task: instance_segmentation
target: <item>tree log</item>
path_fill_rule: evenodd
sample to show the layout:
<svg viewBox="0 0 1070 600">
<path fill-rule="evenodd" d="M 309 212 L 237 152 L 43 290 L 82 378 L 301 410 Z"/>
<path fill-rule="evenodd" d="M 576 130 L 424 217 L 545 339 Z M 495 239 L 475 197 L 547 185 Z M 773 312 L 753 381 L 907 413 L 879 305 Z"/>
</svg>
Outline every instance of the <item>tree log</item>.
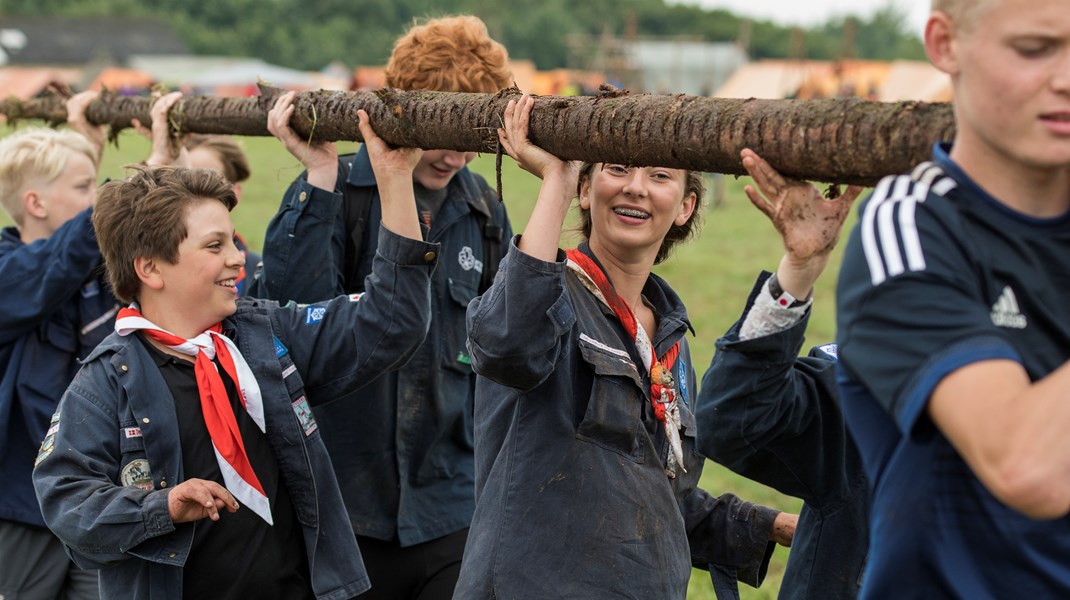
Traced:
<svg viewBox="0 0 1070 600">
<path fill-rule="evenodd" d="M 760 100 L 611 92 L 593 97 L 538 97 L 529 131 L 532 141 L 564 159 L 646 166 L 653 165 L 739 175 L 745 174 L 739 156 L 740 149 L 751 147 L 785 175 L 822 182 L 872 184 L 885 175 L 904 172 L 930 157 L 933 142 L 951 140 L 956 129 L 949 104 L 913 102 L 884 103 L 851 98 L 815 100 Z M 496 132 L 507 101 L 520 95 L 516 88 L 489 95 L 385 89 L 362 93 L 327 91 L 299 93 L 291 126 L 303 137 L 321 141 L 361 140 L 355 116 L 358 107 L 366 110 L 377 133 L 392 145 L 494 153 L 498 147 Z M 253 136 L 267 135 L 266 114 L 281 90 L 262 86 L 260 96 L 251 98 L 185 97 L 171 110 L 170 119 L 177 132 L 214 133 Z M 86 117 L 91 123 L 111 125 L 113 133 L 130 126 L 131 119 L 150 122 L 151 98 L 104 95 L 89 106 Z M 66 120 L 62 97 L 24 101 L 0 100 L 0 112 L 10 119 L 37 118 L 56 124 Z"/>
</svg>

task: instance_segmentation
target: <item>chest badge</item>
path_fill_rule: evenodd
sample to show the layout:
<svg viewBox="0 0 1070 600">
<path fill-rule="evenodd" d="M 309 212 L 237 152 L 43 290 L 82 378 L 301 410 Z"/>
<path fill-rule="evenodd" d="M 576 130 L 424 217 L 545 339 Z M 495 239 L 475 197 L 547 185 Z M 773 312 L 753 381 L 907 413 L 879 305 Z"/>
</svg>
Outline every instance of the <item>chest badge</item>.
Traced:
<svg viewBox="0 0 1070 600">
<path fill-rule="evenodd" d="M 147 459 L 135 459 L 125 465 L 122 470 L 120 476 L 121 484 L 125 487 L 132 487 L 148 491 L 152 491 L 154 488 L 150 465 Z"/>
</svg>

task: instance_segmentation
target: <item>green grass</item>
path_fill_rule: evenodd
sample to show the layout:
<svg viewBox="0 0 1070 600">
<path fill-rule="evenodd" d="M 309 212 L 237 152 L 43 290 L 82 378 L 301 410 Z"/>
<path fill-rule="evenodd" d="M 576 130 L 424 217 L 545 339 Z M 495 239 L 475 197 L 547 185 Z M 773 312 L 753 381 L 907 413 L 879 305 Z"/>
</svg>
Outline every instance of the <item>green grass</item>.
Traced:
<svg viewBox="0 0 1070 600">
<path fill-rule="evenodd" d="M 726 201 L 717 208 L 704 207 L 705 225 L 699 237 L 686 245 L 656 271 L 671 283 L 686 303 L 698 338 L 692 341 L 693 359 L 700 378 L 712 357 L 715 340 L 737 319 L 759 269 L 774 270 L 783 251 L 779 238 L 769 221 L 751 205 L 742 191 L 745 180 L 728 177 Z M 254 249 L 261 249 L 267 222 L 275 212 L 286 187 L 302 168 L 273 138 L 243 138 L 243 144 L 252 165 L 253 177 L 243 185 L 243 199 L 233 214 L 236 227 Z M 798 511 L 801 502 L 731 473 L 709 461 L 702 476 L 702 487 L 712 493 L 732 492 L 746 499 L 785 510 Z M 506 203 L 515 231 L 523 231 L 538 191 L 538 180 L 519 170 L 510 159 L 503 160 L 503 184 Z M 818 286 L 808 335 L 811 345 L 834 341 L 834 285 L 839 257 L 835 257 Z M 107 147 L 101 170 L 101 177 L 122 177 L 121 165 L 140 161 L 148 155 L 148 142 L 132 133 L 121 135 L 119 148 Z M 766 582 L 759 591 L 742 586 L 743 599 L 775 599 L 787 556 L 787 549 L 777 548 Z M 713 588 L 706 571 L 694 571 L 687 599 L 691 600 L 714 598 Z M 471 166 L 494 184 L 494 156 L 480 156 Z M 352 151 L 354 145 L 343 145 L 342 151 Z"/>
</svg>

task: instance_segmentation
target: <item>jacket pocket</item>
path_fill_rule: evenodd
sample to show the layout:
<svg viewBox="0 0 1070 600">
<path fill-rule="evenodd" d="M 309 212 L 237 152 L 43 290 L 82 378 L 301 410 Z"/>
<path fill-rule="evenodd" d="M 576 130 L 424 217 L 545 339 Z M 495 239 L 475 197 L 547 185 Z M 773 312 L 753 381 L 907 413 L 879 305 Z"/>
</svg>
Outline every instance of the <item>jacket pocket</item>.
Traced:
<svg viewBox="0 0 1070 600">
<path fill-rule="evenodd" d="M 594 373 L 587 409 L 577 429 L 577 438 L 607 449 L 638 463 L 644 462 L 643 448 L 639 441 L 643 397 L 640 392 L 641 381 L 635 366 L 626 352 L 608 346 L 581 334 L 579 345 L 582 359 Z"/>
<path fill-rule="evenodd" d="M 448 280 L 449 298 L 442 301 L 442 314 L 434 316 L 445 319 L 441 330 L 445 333 L 441 349 L 441 358 L 443 366 L 455 371 L 468 375 L 472 374 L 471 360 L 467 349 L 467 331 L 465 318 L 468 305 L 477 295 L 476 289 L 451 278 Z"/>
</svg>

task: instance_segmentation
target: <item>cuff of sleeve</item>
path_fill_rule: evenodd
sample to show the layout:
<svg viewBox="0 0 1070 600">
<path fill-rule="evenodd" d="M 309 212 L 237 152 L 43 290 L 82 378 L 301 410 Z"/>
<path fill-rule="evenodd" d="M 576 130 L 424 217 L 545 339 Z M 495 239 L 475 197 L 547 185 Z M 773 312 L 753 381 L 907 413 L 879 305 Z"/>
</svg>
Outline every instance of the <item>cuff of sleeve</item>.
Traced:
<svg viewBox="0 0 1070 600">
<path fill-rule="evenodd" d="M 379 226 L 378 253 L 391 262 L 403 265 L 421 265 L 436 266 L 442 244 L 436 243 L 431 243 L 402 236 L 391 231 L 385 227 Z"/>
<path fill-rule="evenodd" d="M 511 263 L 519 265 L 528 270 L 542 274 L 559 274 L 564 273 L 566 267 L 566 254 L 559 248 L 557 251 L 557 262 L 546 262 L 531 256 L 519 250 L 518 245 L 522 235 L 518 234 L 512 238 L 508 251 L 508 255 Z"/>
<path fill-rule="evenodd" d="M 146 532 L 150 537 L 154 537 L 175 531 L 175 526 L 170 517 L 168 506 L 168 500 L 169 490 L 160 490 L 146 495 L 142 507 Z"/>
<path fill-rule="evenodd" d="M 306 215 L 331 223 L 336 219 L 340 212 L 343 200 L 343 194 L 339 192 L 331 192 L 312 185 L 302 178 L 298 183 L 289 203 L 291 208 Z"/>
<path fill-rule="evenodd" d="M 750 519 L 753 524 L 753 531 L 764 536 L 756 535 L 746 544 L 742 545 L 744 551 L 743 555 L 750 558 L 737 567 L 737 580 L 756 589 L 761 585 L 767 573 L 770 561 L 776 546 L 775 542 L 769 541 L 769 536 L 773 529 L 775 518 L 781 511 L 754 504 L 740 508 L 751 511 Z"/>
<path fill-rule="evenodd" d="M 749 307 L 739 331 L 739 339 L 751 339 L 778 333 L 795 325 L 805 318 L 812 304 L 812 298 L 801 305 L 796 307 L 789 307 L 781 306 L 773 297 L 770 291 L 769 284 L 770 278 L 766 277 L 757 294 L 752 294 L 753 301 Z"/>
</svg>

